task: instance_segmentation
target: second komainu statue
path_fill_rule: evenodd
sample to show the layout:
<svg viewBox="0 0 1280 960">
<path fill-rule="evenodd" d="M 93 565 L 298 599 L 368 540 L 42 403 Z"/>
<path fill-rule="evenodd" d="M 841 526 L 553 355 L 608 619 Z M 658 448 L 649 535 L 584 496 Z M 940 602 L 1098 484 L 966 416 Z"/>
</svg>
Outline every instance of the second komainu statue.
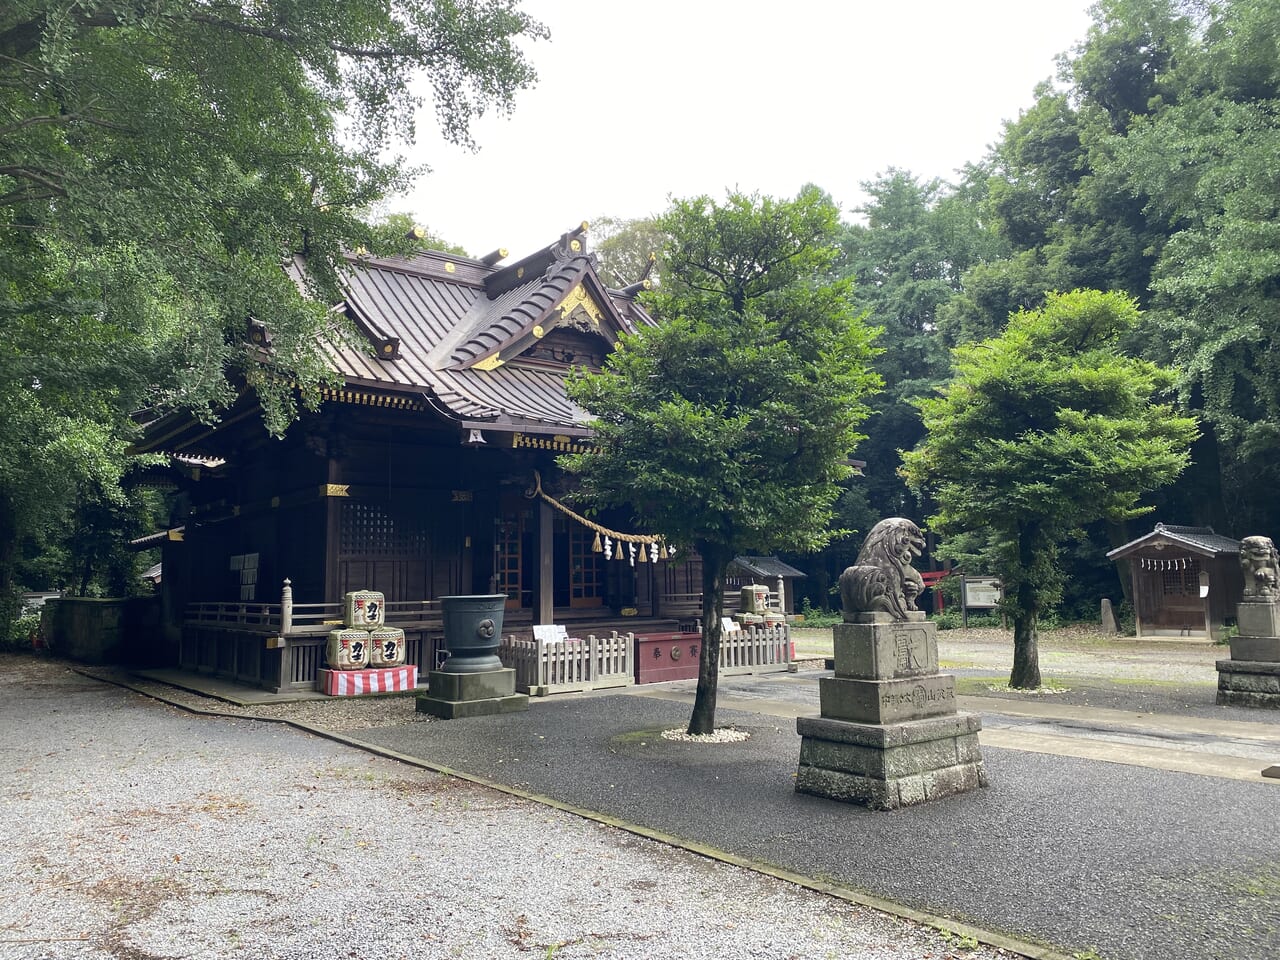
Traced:
<svg viewBox="0 0 1280 960">
<path fill-rule="evenodd" d="M 1240 561 L 1243 579 L 1243 599 L 1247 602 L 1280 600 L 1280 557 L 1272 539 L 1262 536 L 1249 536 L 1240 541 Z"/>
<path fill-rule="evenodd" d="M 917 611 L 916 600 L 924 586 L 921 576 L 911 565 L 924 549 L 924 538 L 916 524 L 906 518 L 887 518 L 876 524 L 870 532 L 853 566 L 848 567 L 840 576 L 839 585 L 842 604 L 842 617 L 845 622 L 856 622 L 860 614 L 887 613 L 894 620 L 918 619 L 908 615 Z"/>
</svg>

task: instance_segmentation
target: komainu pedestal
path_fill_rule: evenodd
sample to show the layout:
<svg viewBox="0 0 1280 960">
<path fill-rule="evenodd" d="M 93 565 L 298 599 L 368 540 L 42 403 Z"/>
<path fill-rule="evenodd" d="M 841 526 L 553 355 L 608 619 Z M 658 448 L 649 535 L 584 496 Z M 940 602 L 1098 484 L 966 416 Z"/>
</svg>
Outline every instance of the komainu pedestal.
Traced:
<svg viewBox="0 0 1280 960">
<path fill-rule="evenodd" d="M 797 732 L 803 737 L 795 790 L 878 809 L 894 809 L 973 790 L 987 783 L 978 743 L 979 716 L 956 711 L 954 677 L 937 672 L 936 626 L 918 613 L 919 620 L 838 624 L 835 628 L 836 676 L 820 680 L 821 716 L 797 718 Z"/>
<path fill-rule="evenodd" d="M 856 563 L 841 577 L 844 622 L 834 627 L 835 676 L 820 680 L 820 716 L 797 718 L 797 730 L 802 738 L 796 791 L 883 810 L 909 806 L 976 789 L 987 784 L 978 742 L 981 718 L 956 710 L 954 676 L 938 673 L 936 629 L 915 606 L 920 577 L 909 565 L 922 543 L 918 529 L 910 521 L 891 518 L 874 527 Z"/>
<path fill-rule="evenodd" d="M 1242 600 L 1237 607 L 1238 635 L 1230 640 L 1230 659 L 1218 661 L 1216 665 L 1219 674 L 1217 704 L 1280 709 L 1280 567 L 1275 546 L 1269 538 L 1252 536 L 1241 541 L 1241 565 L 1244 583 Z"/>
</svg>

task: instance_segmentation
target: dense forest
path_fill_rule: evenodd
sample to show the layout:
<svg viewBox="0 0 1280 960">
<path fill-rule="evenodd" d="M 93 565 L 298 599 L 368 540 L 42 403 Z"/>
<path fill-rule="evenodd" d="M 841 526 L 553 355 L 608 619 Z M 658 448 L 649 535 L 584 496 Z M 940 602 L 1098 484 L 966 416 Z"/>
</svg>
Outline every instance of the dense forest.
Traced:
<svg viewBox="0 0 1280 960">
<path fill-rule="evenodd" d="M 1107 0 L 1096 7 L 1088 38 L 1061 59 L 1057 79 L 1036 89 L 1034 102 L 1005 128 L 987 156 L 968 165 L 956 184 L 919 180 L 906 171 L 891 170 L 866 187 L 865 221 L 847 228 L 845 265 L 873 322 L 883 328 L 879 366 L 888 385 L 859 456 L 867 461 L 866 483 L 849 491 L 846 518 L 855 528 L 882 514 L 929 515 L 931 505 L 918 502 L 899 476 L 900 450 L 912 448 L 922 437 L 919 409 L 911 401 L 949 380 L 952 347 L 996 335 L 1016 312 L 1041 307 L 1050 291 L 1121 291 L 1136 300 L 1143 313 L 1124 344 L 1126 352 L 1174 370 L 1178 403 L 1200 420 L 1189 467 L 1173 484 L 1148 495 L 1149 516 L 1088 530 L 1077 541 L 1065 602 L 1071 615 L 1095 615 L 1099 596 L 1117 596 L 1121 588 L 1104 551 L 1149 530 L 1155 521 L 1204 525 L 1231 536 L 1274 535 L 1280 527 L 1280 505 L 1274 495 L 1280 469 L 1280 167 L 1280 6 L 1261 0 L 1209 4 L 1163 0 Z"/>
</svg>

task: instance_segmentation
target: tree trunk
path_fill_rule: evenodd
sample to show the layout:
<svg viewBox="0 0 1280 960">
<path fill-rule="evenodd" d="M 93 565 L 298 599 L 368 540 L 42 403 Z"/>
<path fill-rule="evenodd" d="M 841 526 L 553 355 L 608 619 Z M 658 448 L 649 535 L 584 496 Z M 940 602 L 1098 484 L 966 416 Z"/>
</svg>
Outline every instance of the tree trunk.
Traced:
<svg viewBox="0 0 1280 960">
<path fill-rule="evenodd" d="M 1114 563 L 1119 581 L 1122 599 L 1133 606 L 1134 600 L 1132 593 L 1132 574 L 1129 561 L 1124 558 Z M 1107 521 L 1106 526 L 1109 543 L 1112 549 L 1126 545 L 1131 539 L 1128 524 L 1124 521 Z"/>
<path fill-rule="evenodd" d="M 1038 600 L 1034 584 L 1027 579 L 1028 572 L 1035 568 L 1035 550 L 1036 530 L 1032 527 L 1020 527 L 1018 534 L 1019 561 L 1021 569 L 1020 578 L 1016 585 L 1015 606 L 1013 611 L 1014 631 L 1014 655 L 1009 686 L 1016 689 L 1038 689 L 1042 683 L 1038 659 L 1038 636 L 1037 632 Z"/>
<path fill-rule="evenodd" d="M 1009 684 L 1011 688 L 1022 689 L 1037 689 L 1043 684 L 1038 662 L 1038 638 L 1036 620 L 1035 616 L 1017 615 L 1014 619 L 1014 658 Z"/>
<path fill-rule="evenodd" d="M 702 590 L 702 637 L 698 681 L 693 709 L 687 730 L 690 735 L 709 734 L 714 731 L 716 702 L 718 687 L 718 666 L 722 629 L 724 571 L 727 565 L 718 552 L 703 544 L 698 544 L 697 548 L 703 559 Z"/>
<path fill-rule="evenodd" d="M 9 623 L 17 613 L 18 607 L 17 598 L 13 589 L 13 577 L 17 556 L 17 519 L 13 502 L 8 493 L 0 489 L 0 623 Z"/>
</svg>

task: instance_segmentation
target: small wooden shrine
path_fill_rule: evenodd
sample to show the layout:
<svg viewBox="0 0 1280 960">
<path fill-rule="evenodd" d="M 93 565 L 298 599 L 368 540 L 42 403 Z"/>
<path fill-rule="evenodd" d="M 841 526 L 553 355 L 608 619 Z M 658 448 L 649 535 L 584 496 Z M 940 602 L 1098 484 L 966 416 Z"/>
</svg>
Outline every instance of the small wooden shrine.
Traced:
<svg viewBox="0 0 1280 960">
<path fill-rule="evenodd" d="M 1242 593 L 1242 578 L 1239 565 L 1240 541 L 1214 533 L 1211 527 L 1181 526 L 1157 523 L 1153 531 L 1109 552 L 1108 558 L 1129 563 L 1138 637 L 1180 637 L 1212 641 L 1217 639 L 1228 618 L 1233 618 Z"/>
</svg>

